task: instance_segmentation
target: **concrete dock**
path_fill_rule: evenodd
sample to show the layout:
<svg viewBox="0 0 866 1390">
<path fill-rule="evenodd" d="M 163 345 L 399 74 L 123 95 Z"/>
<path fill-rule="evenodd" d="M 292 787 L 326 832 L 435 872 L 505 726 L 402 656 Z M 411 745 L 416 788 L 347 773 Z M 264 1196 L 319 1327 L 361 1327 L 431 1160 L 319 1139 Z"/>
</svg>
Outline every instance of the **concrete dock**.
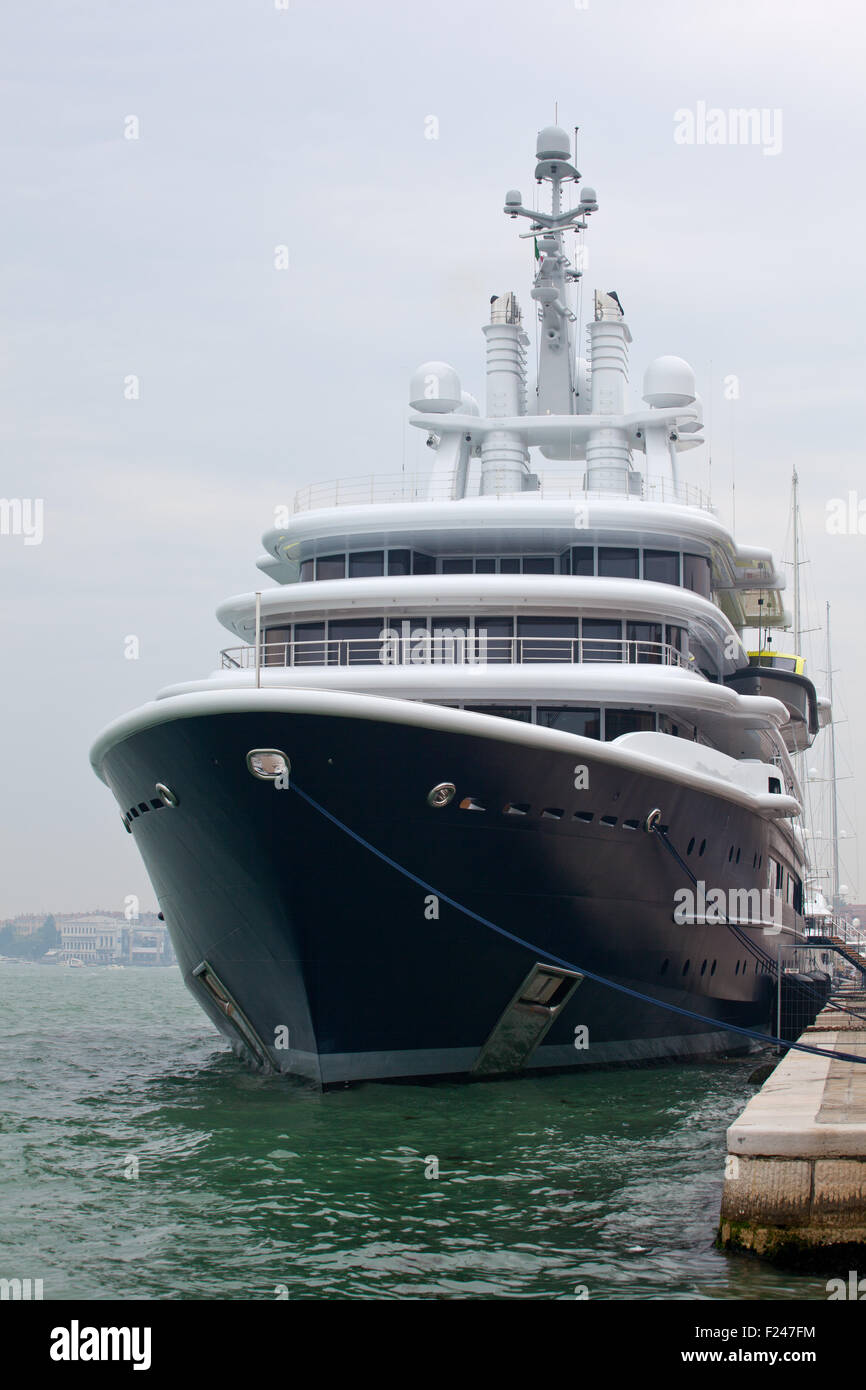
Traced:
<svg viewBox="0 0 866 1390">
<path fill-rule="evenodd" d="M 828 1051 L 827 1057 L 794 1051 L 788 1052 L 727 1133 L 727 1156 L 718 1242 L 724 1248 L 739 1249 L 788 1263 L 819 1265 L 866 1257 L 866 1065 L 835 1057 L 837 1050 L 866 1058 L 866 1021 L 825 1007 L 800 1040 Z M 866 993 L 845 994 L 843 1005 L 866 1017 Z"/>
</svg>

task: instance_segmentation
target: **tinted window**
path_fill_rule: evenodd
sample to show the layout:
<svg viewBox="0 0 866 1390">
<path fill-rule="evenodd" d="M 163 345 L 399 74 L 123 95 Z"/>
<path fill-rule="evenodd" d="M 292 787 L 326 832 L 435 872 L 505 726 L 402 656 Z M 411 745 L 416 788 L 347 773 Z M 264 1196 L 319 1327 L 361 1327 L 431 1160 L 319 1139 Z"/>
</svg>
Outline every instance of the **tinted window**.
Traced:
<svg viewBox="0 0 866 1390">
<path fill-rule="evenodd" d="M 290 652 L 291 627 L 286 626 L 266 628 L 264 634 L 263 664 L 282 666 L 289 664 L 288 660 Z"/>
<path fill-rule="evenodd" d="M 537 723 L 541 725 L 592 738 L 600 738 L 601 729 L 600 710 L 595 708 L 538 707 L 537 712 Z"/>
<path fill-rule="evenodd" d="M 405 549 L 401 550 L 396 549 L 388 551 L 387 566 L 389 575 L 409 575 L 411 572 L 411 552 Z"/>
<path fill-rule="evenodd" d="M 369 551 L 367 552 L 357 552 L 350 554 L 348 562 L 350 578 L 377 577 L 384 575 L 384 551 Z"/>
<path fill-rule="evenodd" d="M 576 576 L 592 576 L 594 572 L 594 552 L 592 547 L 573 547 L 571 553 L 571 573 Z"/>
<path fill-rule="evenodd" d="M 584 619 L 582 626 L 581 661 L 623 661 L 622 640 L 622 624 L 618 621 L 603 619 Z"/>
<path fill-rule="evenodd" d="M 468 616 L 450 617 L 437 617 L 432 622 L 432 660 L 438 662 L 460 664 L 472 658 L 474 651 L 474 644 L 470 631 L 470 620 Z"/>
<path fill-rule="evenodd" d="M 707 557 L 692 555 L 683 555 L 683 586 L 698 593 L 709 599 L 711 592 L 711 579 L 710 562 Z"/>
<path fill-rule="evenodd" d="M 473 561 L 472 557 L 446 557 L 442 562 L 442 574 L 465 574 L 473 572 Z"/>
<path fill-rule="evenodd" d="M 679 585 L 680 579 L 680 557 L 677 552 L 650 550 L 644 550 L 644 578 L 651 581 Z"/>
<path fill-rule="evenodd" d="M 687 630 L 679 626 L 669 625 L 666 626 L 666 642 L 683 656 L 687 651 Z"/>
<path fill-rule="evenodd" d="M 488 664 L 509 663 L 513 660 L 512 645 L 514 622 L 512 618 L 500 617 L 488 617 L 476 615 L 476 635 L 480 660 Z"/>
<path fill-rule="evenodd" d="M 496 573 L 496 561 L 494 557 L 480 557 L 475 559 L 475 573 Z"/>
<path fill-rule="evenodd" d="M 628 662 L 649 663 L 659 663 L 663 660 L 661 647 L 663 628 L 662 623 L 638 622 L 627 622 L 626 627 L 626 637 L 629 644 L 627 651 Z"/>
<path fill-rule="evenodd" d="M 436 569 L 436 563 L 434 557 L 417 552 L 413 552 L 412 559 L 412 573 L 418 575 L 423 575 L 435 573 Z"/>
<path fill-rule="evenodd" d="M 498 716 L 528 723 L 532 722 L 530 706 L 479 705 L 475 706 L 465 705 L 464 708 L 469 711 Z"/>
<path fill-rule="evenodd" d="M 553 574 L 555 571 L 555 563 L 553 557 L 525 557 L 523 563 L 523 573 L 530 574 Z"/>
<path fill-rule="evenodd" d="M 605 713 L 605 741 L 611 741 L 626 733 L 641 731 L 653 731 L 655 727 L 655 715 L 650 711 L 607 709 Z"/>
<path fill-rule="evenodd" d="M 638 578 L 638 553 L 637 549 L 609 548 L 599 547 L 598 572 L 599 576 L 610 577 Z"/>
<path fill-rule="evenodd" d="M 511 574 L 520 573 L 521 569 L 521 560 L 517 557 L 503 557 L 500 562 L 500 572 Z"/>
<path fill-rule="evenodd" d="M 346 561 L 345 555 L 330 555 L 332 556 L 319 557 L 316 561 L 316 580 L 324 580 L 341 579 L 345 577 Z"/>
<path fill-rule="evenodd" d="M 302 562 L 300 568 L 300 580 L 303 582 L 312 581 L 314 578 L 314 559 L 309 559 Z"/>
<path fill-rule="evenodd" d="M 382 634 L 384 625 L 381 618 L 331 621 L 328 628 L 329 660 L 331 664 L 379 664 L 383 648 Z"/>
<path fill-rule="evenodd" d="M 294 665 L 305 665 L 309 664 L 320 665 L 325 663 L 325 623 L 294 624 L 294 636 L 292 653 Z"/>
<path fill-rule="evenodd" d="M 577 658 L 578 621 L 574 619 L 550 617 L 517 618 L 518 659 L 523 662 L 569 662 Z"/>
</svg>

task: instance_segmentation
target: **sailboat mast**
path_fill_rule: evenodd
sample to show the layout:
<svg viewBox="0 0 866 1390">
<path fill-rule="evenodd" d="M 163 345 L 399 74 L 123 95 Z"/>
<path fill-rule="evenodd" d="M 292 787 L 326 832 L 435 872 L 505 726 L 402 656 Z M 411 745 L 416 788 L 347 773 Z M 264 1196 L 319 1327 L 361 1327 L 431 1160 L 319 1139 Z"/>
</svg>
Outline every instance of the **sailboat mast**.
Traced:
<svg viewBox="0 0 866 1390">
<path fill-rule="evenodd" d="M 840 908 L 840 886 L 839 853 L 837 784 L 835 721 L 833 714 L 833 675 L 831 641 L 830 603 L 826 602 L 826 649 L 828 688 L 831 712 L 830 731 L 832 841 L 833 859 L 833 911 L 838 912 Z"/>
<path fill-rule="evenodd" d="M 801 655 L 800 581 L 799 570 L 800 566 L 799 551 L 799 523 L 798 474 L 795 466 L 793 473 L 792 485 L 793 489 L 793 558 L 794 580 L 794 651 L 797 656 Z"/>
</svg>

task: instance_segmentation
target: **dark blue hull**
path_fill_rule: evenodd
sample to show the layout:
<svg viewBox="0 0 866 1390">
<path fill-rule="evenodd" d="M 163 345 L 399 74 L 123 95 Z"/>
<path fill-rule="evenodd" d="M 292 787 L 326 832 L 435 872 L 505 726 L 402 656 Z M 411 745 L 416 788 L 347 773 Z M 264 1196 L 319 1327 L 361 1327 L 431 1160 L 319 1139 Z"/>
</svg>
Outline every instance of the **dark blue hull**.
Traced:
<svg viewBox="0 0 866 1390">
<path fill-rule="evenodd" d="M 109 747 L 102 770 L 123 812 L 138 811 L 129 821 L 164 914 L 187 983 L 219 1029 L 263 1065 L 326 1085 L 361 1079 L 470 1074 L 526 977 L 547 952 L 661 1001 L 699 1012 L 715 1022 L 700 1023 L 583 979 L 515 1066 L 527 1070 L 693 1055 L 744 1045 L 723 1023 L 761 1029 L 770 1025 L 775 995 L 773 976 L 727 925 L 680 925 L 673 919 L 674 893 L 690 882 L 658 837 L 640 828 L 649 811 L 658 806 L 670 838 L 697 878 L 721 889 L 764 887 L 768 857 L 782 842 L 776 825 L 733 801 L 587 757 L 590 790 L 574 790 L 575 753 L 407 724 L 267 710 L 200 715 L 150 725 Z M 291 782 L 425 884 L 533 944 L 520 947 L 440 900 L 437 906 L 423 888 L 359 844 L 296 793 L 253 778 L 245 765 L 250 748 L 282 748 L 292 761 Z M 781 936 L 745 929 L 758 948 L 771 957 L 799 924 L 788 907 Z M 444 810 L 427 805 L 428 790 L 445 781 L 456 783 L 457 795 Z M 157 805 L 155 783 L 166 783 L 178 797 L 177 807 Z M 503 1069 L 493 1048 L 480 1072 Z M 525 814 L 505 814 L 506 805 L 527 807 Z M 468 797 L 484 810 L 461 809 Z"/>
</svg>

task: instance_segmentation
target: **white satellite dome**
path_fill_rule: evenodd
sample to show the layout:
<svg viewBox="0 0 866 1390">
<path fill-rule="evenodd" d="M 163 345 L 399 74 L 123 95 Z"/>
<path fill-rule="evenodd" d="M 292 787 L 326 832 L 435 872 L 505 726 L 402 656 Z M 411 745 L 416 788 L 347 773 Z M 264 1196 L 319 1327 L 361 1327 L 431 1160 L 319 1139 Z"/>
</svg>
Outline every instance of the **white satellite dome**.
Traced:
<svg viewBox="0 0 866 1390">
<path fill-rule="evenodd" d="M 539 131 L 537 139 L 537 159 L 542 160 L 558 160 L 569 161 L 571 153 L 571 145 L 568 133 L 563 129 L 557 126 L 548 126 Z"/>
<path fill-rule="evenodd" d="M 476 398 L 470 393 L 466 391 L 462 391 L 461 396 L 461 404 L 460 413 L 476 417 L 480 417 L 480 407 Z"/>
<path fill-rule="evenodd" d="M 456 371 L 449 364 L 439 361 L 428 361 L 419 366 L 411 378 L 410 389 L 410 407 L 422 413 L 452 413 L 462 404 L 462 392 L 459 378 Z"/>
<path fill-rule="evenodd" d="M 664 408 L 689 405 L 696 399 L 695 375 L 692 368 L 685 360 L 675 356 L 660 356 L 650 363 L 645 372 L 643 384 L 643 399 L 653 407 Z"/>
</svg>

